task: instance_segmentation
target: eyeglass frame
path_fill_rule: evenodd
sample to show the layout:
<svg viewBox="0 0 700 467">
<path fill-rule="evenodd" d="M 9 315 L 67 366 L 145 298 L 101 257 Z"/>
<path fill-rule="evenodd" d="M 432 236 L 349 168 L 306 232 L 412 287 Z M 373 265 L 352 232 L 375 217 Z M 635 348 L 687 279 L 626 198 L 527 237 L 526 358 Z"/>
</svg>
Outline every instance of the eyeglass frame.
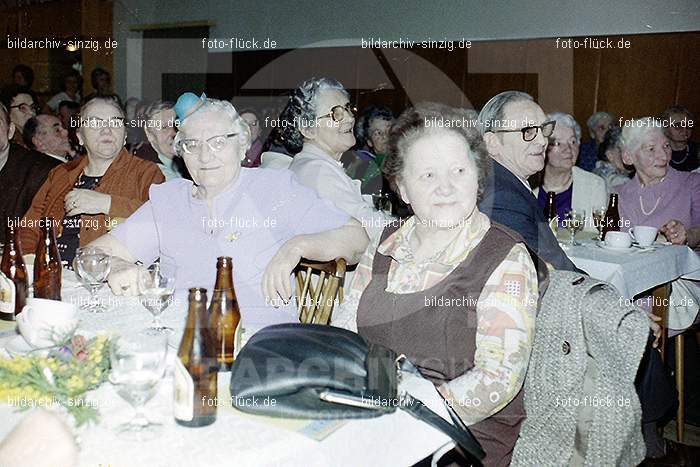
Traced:
<svg viewBox="0 0 700 467">
<path fill-rule="evenodd" d="M 21 108 L 24 106 L 29 107 L 35 111 L 35 113 L 37 113 L 41 110 L 40 106 L 37 103 L 33 102 L 30 104 L 26 103 L 22 103 L 10 106 L 9 109 L 18 108 L 23 112 L 27 112 Z"/>
<path fill-rule="evenodd" d="M 185 141 L 195 141 L 202 142 L 206 143 L 210 150 L 214 153 L 220 152 L 223 147 L 220 149 L 216 149 L 211 146 L 210 141 L 216 138 L 223 137 L 227 139 L 239 135 L 239 133 L 227 133 L 229 134 L 216 135 L 209 138 L 205 140 L 190 138 L 192 139 L 187 139 L 179 140 L 176 148 L 179 154 L 181 149 L 182 154 L 192 155 L 197 153 L 195 152 L 189 152 L 184 149 L 183 145 Z"/>
<path fill-rule="evenodd" d="M 348 114 L 354 118 L 357 112 L 357 108 L 349 102 L 344 105 L 337 105 L 332 107 L 330 112 L 320 116 L 316 117 L 318 119 L 330 117 L 333 121 L 337 123 L 342 122 L 346 118 Z M 334 115 L 336 108 L 341 108 L 345 112 L 345 116 L 340 119 L 336 119 Z"/>
<path fill-rule="evenodd" d="M 522 138 L 524 142 L 528 142 L 532 141 L 536 138 L 538 133 L 541 132 L 544 138 L 548 138 L 553 134 L 556 124 L 556 120 L 552 120 L 545 122 L 541 125 L 537 126 L 530 126 L 524 127 L 520 129 L 502 130 L 489 130 L 493 133 L 508 133 L 521 132 Z M 535 131 L 534 136 L 530 139 L 526 139 L 525 134 L 528 130 L 532 130 L 533 129 L 538 129 L 539 131 Z M 545 136 L 544 127 L 552 123 L 551 132 Z"/>
</svg>

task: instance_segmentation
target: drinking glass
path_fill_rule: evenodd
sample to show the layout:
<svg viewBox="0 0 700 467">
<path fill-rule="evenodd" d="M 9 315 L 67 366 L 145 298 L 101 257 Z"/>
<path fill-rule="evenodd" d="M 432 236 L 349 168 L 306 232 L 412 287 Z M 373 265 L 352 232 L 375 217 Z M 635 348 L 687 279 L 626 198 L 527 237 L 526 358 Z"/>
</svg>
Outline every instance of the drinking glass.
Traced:
<svg viewBox="0 0 700 467">
<path fill-rule="evenodd" d="M 166 364 L 167 344 L 167 335 L 153 335 L 133 334 L 119 336 L 110 343 L 110 355 L 111 369 L 109 380 L 115 387 L 118 394 L 134 408 L 134 415 L 129 421 L 118 426 L 117 430 L 120 436 L 135 440 L 143 440 L 152 438 L 159 433 L 162 427 L 159 423 L 151 422 L 144 413 L 143 406 L 155 395 L 157 386 L 164 374 Z"/>
<path fill-rule="evenodd" d="M 592 215 L 595 226 L 598 232 L 598 234 L 595 239 L 599 241 L 603 241 L 602 234 L 605 224 L 605 215 L 608 207 L 600 207 L 593 210 Z"/>
<path fill-rule="evenodd" d="M 152 264 L 146 268 L 139 268 L 138 275 L 138 285 L 140 296 L 140 303 L 152 314 L 153 319 L 150 325 L 144 332 L 148 334 L 168 334 L 173 332 L 173 329 L 161 323 L 160 317 L 164 310 L 171 304 L 175 287 L 176 269 L 174 263 L 161 257 L 160 261 Z"/>
<path fill-rule="evenodd" d="M 78 276 L 90 293 L 90 297 L 88 301 L 80 306 L 80 309 L 89 311 L 93 313 L 100 313 L 106 311 L 107 307 L 101 303 L 96 294 L 106 280 L 111 268 L 111 253 L 108 249 L 88 246 L 76 249 L 76 269 Z"/>
<path fill-rule="evenodd" d="M 570 245 L 575 246 L 580 245 L 575 239 L 576 232 L 583 230 L 585 219 L 585 210 L 573 210 L 573 209 L 566 212 L 565 215 L 564 225 L 569 232 L 571 236 L 570 241 Z"/>
</svg>

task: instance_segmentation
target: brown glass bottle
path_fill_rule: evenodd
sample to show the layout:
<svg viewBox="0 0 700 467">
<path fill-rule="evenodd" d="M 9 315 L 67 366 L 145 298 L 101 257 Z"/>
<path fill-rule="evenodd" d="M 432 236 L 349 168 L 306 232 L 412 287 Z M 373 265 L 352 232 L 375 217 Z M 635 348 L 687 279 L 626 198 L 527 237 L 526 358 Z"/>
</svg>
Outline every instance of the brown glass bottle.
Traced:
<svg viewBox="0 0 700 467">
<path fill-rule="evenodd" d="M 218 257 L 217 262 L 217 275 L 215 288 L 209 310 L 209 319 L 210 327 L 215 335 L 215 343 L 217 351 L 217 358 L 220 371 L 229 371 L 234 359 L 234 351 L 235 333 L 241 317 L 232 278 L 232 259 L 228 257 Z"/>
<path fill-rule="evenodd" d="M 44 217 L 40 222 L 40 238 L 36 250 L 36 255 L 34 265 L 34 297 L 56 300 L 61 300 L 61 288 L 62 266 L 60 257 L 57 246 L 54 223 L 54 219 L 50 217 Z"/>
<path fill-rule="evenodd" d="M 606 211 L 604 224 L 602 232 L 602 238 L 604 239 L 607 232 L 620 230 L 620 217 L 618 207 L 618 194 L 612 192 L 609 197 L 609 203 Z"/>
<path fill-rule="evenodd" d="M 0 270 L 8 279 L 14 283 L 13 304 L 3 301 L 0 305 L 0 319 L 7 320 L 14 320 L 17 315 L 21 312 L 26 303 L 27 293 L 27 276 L 20 239 L 13 224 L 8 224 L 6 231 L 6 243 L 0 265 Z M 10 306 L 11 309 L 2 309 L 6 303 L 15 307 Z"/>
<path fill-rule="evenodd" d="M 216 350 L 214 346 L 214 338 L 208 324 L 208 316 L 206 307 L 207 297 L 207 290 L 203 288 L 190 288 L 189 293 L 189 306 L 185 331 L 183 335 L 175 361 L 174 378 L 175 391 L 174 396 L 174 414 L 175 420 L 178 424 L 189 427 L 197 427 L 209 425 L 216 420 L 217 404 L 217 367 Z"/>
</svg>

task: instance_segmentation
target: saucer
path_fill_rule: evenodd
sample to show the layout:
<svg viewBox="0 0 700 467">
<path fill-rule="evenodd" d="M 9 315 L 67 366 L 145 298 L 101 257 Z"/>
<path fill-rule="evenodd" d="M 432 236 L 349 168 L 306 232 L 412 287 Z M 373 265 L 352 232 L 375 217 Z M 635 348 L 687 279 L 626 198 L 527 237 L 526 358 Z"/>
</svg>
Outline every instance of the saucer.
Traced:
<svg viewBox="0 0 700 467">
<path fill-rule="evenodd" d="M 22 335 L 17 335 L 8 341 L 5 347 L 6 351 L 12 356 L 24 355 L 33 350 L 33 347 L 26 341 Z"/>
<path fill-rule="evenodd" d="M 629 251 L 633 249 L 634 247 L 630 245 L 629 247 L 613 247 L 608 245 L 603 241 L 599 241 L 598 243 L 597 241 L 597 246 L 604 249 L 612 251 L 619 251 L 617 252 Z"/>
</svg>

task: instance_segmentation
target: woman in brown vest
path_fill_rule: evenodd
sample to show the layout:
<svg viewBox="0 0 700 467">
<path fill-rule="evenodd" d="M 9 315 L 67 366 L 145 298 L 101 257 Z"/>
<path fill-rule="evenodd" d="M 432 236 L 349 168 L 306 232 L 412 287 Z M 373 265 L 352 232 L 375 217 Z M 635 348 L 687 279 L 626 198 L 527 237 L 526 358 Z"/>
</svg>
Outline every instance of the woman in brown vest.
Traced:
<svg viewBox="0 0 700 467">
<path fill-rule="evenodd" d="M 437 104 L 425 104 L 404 112 L 391 130 L 390 149 L 384 171 L 403 201 L 410 204 L 415 214 L 404 222 L 386 227 L 380 238 L 369 245 L 357 269 L 345 303 L 337 311 L 332 324 L 354 330 L 370 341 L 386 346 L 406 355 L 437 388 L 479 440 L 486 453 L 483 465 L 508 465 L 524 416 L 522 389 L 534 336 L 535 315 L 538 297 L 538 280 L 534 265 L 520 235 L 493 222 L 476 208 L 488 170 L 488 156 L 473 121 L 466 120 L 460 110 Z"/>
</svg>

